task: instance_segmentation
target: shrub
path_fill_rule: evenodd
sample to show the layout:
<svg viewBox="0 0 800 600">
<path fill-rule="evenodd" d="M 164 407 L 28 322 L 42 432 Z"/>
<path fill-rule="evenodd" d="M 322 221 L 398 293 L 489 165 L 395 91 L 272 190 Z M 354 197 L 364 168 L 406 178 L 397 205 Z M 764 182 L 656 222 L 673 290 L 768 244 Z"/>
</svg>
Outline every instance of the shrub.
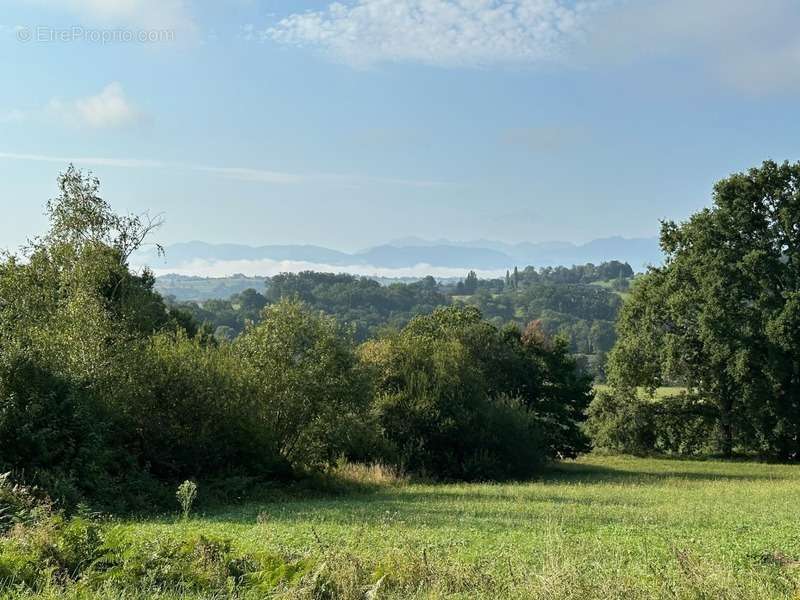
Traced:
<svg viewBox="0 0 800 600">
<path fill-rule="evenodd" d="M 26 525 L 34 522 L 50 513 L 50 502 L 46 499 L 37 498 L 31 488 L 12 482 L 10 473 L 0 474 L 0 537 L 17 525 Z"/>
<path fill-rule="evenodd" d="M 579 424 L 590 390 L 588 380 L 579 373 L 574 362 L 568 358 L 564 344 L 550 340 L 536 327 L 523 334 L 516 328 L 498 329 L 483 320 L 477 309 L 450 307 L 415 319 L 398 334 L 362 345 L 360 352 L 363 361 L 371 367 L 376 383 L 376 408 L 382 430 L 396 452 L 389 459 L 413 472 L 455 479 L 502 479 L 528 477 L 548 460 L 563 456 L 573 456 L 586 446 Z"/>
<path fill-rule="evenodd" d="M 350 424 L 364 420 L 370 401 L 369 381 L 357 358 L 351 335 L 332 318 L 311 310 L 303 302 L 285 300 L 264 309 L 262 323 L 248 329 L 232 346 L 258 389 L 264 425 L 273 432 L 280 454 L 298 468 L 316 468 L 331 464 L 352 445 L 348 439 Z"/>
<path fill-rule="evenodd" d="M 660 453 L 694 455 L 712 452 L 715 438 L 716 416 L 714 407 L 687 393 L 658 398 L 641 397 L 632 391 L 598 392 L 587 412 L 586 430 L 595 447 L 610 450 L 634 454 Z"/>
<path fill-rule="evenodd" d="M 75 505 L 84 492 L 108 485 L 104 474 L 111 460 L 107 447 L 109 420 L 96 404 L 91 393 L 22 352 L 12 351 L 0 354 L 0 472 L 10 471 L 41 488 L 60 503 L 67 506 Z"/>
<path fill-rule="evenodd" d="M 94 597 L 93 591 L 102 590 L 118 597 L 130 595 L 180 595 L 193 593 L 218 597 L 239 597 L 237 591 L 251 591 L 260 598 L 269 595 L 279 587 L 297 583 L 314 565 L 309 560 L 289 560 L 267 553 L 255 555 L 236 552 L 230 539 L 200 535 L 183 538 L 164 535 L 140 540 L 130 538 L 124 529 L 82 518 L 65 519 L 57 514 L 19 529 L 12 537 L 0 538 L 0 583 L 24 595 L 24 591 L 39 592 L 48 591 L 59 597 L 67 590 L 82 592 L 80 597 Z"/>
<path fill-rule="evenodd" d="M 275 476 L 285 473 L 287 467 L 279 455 L 274 430 L 263 411 L 263 396 L 255 384 L 256 375 L 245 367 L 229 346 L 216 347 L 205 344 L 202 338 L 191 339 L 179 332 L 155 335 L 141 353 L 141 364 L 136 367 L 133 397 L 127 411 L 131 420 L 130 428 L 137 434 L 134 440 L 140 463 L 149 465 L 149 471 L 163 481 L 178 482 L 188 478 L 210 478 L 240 474 Z"/>
</svg>

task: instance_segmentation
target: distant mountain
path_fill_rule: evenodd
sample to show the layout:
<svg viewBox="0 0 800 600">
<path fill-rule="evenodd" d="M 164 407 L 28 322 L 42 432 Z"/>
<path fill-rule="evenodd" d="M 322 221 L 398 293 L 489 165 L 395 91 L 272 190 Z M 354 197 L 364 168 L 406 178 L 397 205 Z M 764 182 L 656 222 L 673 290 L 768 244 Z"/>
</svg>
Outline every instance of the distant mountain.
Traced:
<svg viewBox="0 0 800 600">
<path fill-rule="evenodd" d="M 416 238 L 405 238 L 354 253 L 348 253 L 312 245 L 270 245 L 256 247 L 238 244 L 213 244 L 197 241 L 169 245 L 163 258 L 152 250 L 142 251 L 134 257 L 134 263 L 151 266 L 157 274 L 176 273 L 187 275 L 229 275 L 237 273 L 252 275 L 268 275 L 283 271 L 314 270 L 339 270 L 373 276 L 404 277 L 427 274 L 442 277 L 457 276 L 460 270 L 474 269 L 486 276 L 517 267 L 570 266 L 574 264 L 596 263 L 613 260 L 628 262 L 637 271 L 643 271 L 648 264 L 659 264 L 662 260 L 657 238 L 628 239 L 620 237 L 610 237 L 579 244 L 564 242 L 533 242 L 511 243 L 488 240 L 457 242 L 442 239 L 433 241 Z"/>
<path fill-rule="evenodd" d="M 423 264 L 442 267 L 467 268 L 485 270 L 510 268 L 514 263 L 514 258 L 506 253 L 492 249 L 485 248 L 461 247 L 450 245 L 437 244 L 433 245 L 407 246 L 383 245 L 352 255 L 358 260 L 358 264 L 364 264 L 387 268 L 400 268 Z"/>
<path fill-rule="evenodd" d="M 402 238 L 389 242 L 389 245 L 399 247 L 424 247 L 433 244 L 461 248 L 479 248 L 490 249 L 508 256 L 518 265 L 551 266 L 570 266 L 574 264 L 597 263 L 612 260 L 627 262 L 637 271 L 644 270 L 647 265 L 660 264 L 663 259 L 660 249 L 658 238 L 625 238 L 616 236 L 598 239 L 582 244 L 559 241 L 509 243 L 490 240 L 482 240 L 454 242 L 442 239 L 430 241 L 414 237 Z"/>
<path fill-rule="evenodd" d="M 273 245 L 257 247 L 237 244 L 211 244 L 199 241 L 185 242 L 167 246 L 164 258 L 158 257 L 152 249 L 148 249 L 145 253 L 139 255 L 140 260 L 146 259 L 156 264 L 167 266 L 184 264 L 199 260 L 214 261 L 264 260 L 262 259 L 304 261 L 331 264 L 347 264 L 351 259 L 349 254 L 322 247 L 310 245 Z"/>
</svg>

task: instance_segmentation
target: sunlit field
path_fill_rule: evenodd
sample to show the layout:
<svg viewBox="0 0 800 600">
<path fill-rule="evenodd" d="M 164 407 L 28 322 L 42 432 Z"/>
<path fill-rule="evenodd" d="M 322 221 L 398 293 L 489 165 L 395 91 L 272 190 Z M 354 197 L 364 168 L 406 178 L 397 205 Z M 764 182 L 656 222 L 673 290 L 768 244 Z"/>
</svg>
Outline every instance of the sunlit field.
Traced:
<svg viewBox="0 0 800 600">
<path fill-rule="evenodd" d="M 243 597 L 386 598 L 780 598 L 796 596 L 800 578 L 795 565 L 800 557 L 800 523 L 797 518 L 797 499 L 800 495 L 800 469 L 791 466 L 709 461 L 688 461 L 591 456 L 558 465 L 540 480 L 526 483 L 436 485 L 411 483 L 386 477 L 369 491 L 298 500 L 287 497 L 220 510 L 181 521 L 174 516 L 105 525 L 105 534 L 118 544 L 133 545 L 132 554 L 143 554 L 157 541 L 206 539 L 231 542 L 233 555 L 255 557 L 268 566 L 235 591 Z M 103 585 L 71 587 L 69 594 L 115 597 L 121 593 L 109 578 Z M 170 592 L 168 597 L 225 597 L 229 591 L 195 589 L 185 594 Z M 153 589 L 125 590 L 139 597 L 152 597 Z"/>
<path fill-rule="evenodd" d="M 673 397 L 678 395 L 685 391 L 686 388 L 674 386 L 665 386 L 655 389 L 654 399 Z M 604 384 L 595 384 L 594 389 L 599 392 L 611 392 L 611 386 Z M 650 396 L 645 389 L 639 387 L 638 391 L 639 395 L 644 398 Z"/>
</svg>

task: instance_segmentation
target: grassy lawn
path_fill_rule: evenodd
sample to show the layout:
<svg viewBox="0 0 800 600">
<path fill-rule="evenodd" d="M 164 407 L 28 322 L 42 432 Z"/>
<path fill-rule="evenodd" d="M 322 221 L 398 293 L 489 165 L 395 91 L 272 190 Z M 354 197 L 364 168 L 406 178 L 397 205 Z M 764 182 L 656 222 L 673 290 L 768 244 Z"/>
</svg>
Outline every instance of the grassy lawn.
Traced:
<svg viewBox="0 0 800 600">
<path fill-rule="evenodd" d="M 111 525 L 117 534 L 138 543 L 163 536 L 188 537 L 200 534 L 230 539 L 237 550 L 249 553 L 267 552 L 294 559 L 308 559 L 317 573 L 324 572 L 332 595 L 324 596 L 316 584 L 303 587 L 313 576 L 281 590 L 279 597 L 338 597 L 421 598 L 795 598 L 800 579 L 794 560 L 800 558 L 800 525 L 798 503 L 800 496 L 800 468 L 780 465 L 590 456 L 558 465 L 539 481 L 515 484 L 429 485 L 406 483 L 381 485 L 374 492 L 305 500 L 291 499 L 239 506 L 179 522 L 173 517 Z"/>
<path fill-rule="evenodd" d="M 683 387 L 674 387 L 664 386 L 656 389 L 655 394 L 656 399 L 660 398 L 677 396 L 687 389 Z M 611 391 L 610 386 L 605 384 L 595 384 L 594 389 L 599 392 L 606 392 Z M 645 389 L 643 388 L 638 388 L 639 395 L 643 398 L 649 397 Z"/>
</svg>

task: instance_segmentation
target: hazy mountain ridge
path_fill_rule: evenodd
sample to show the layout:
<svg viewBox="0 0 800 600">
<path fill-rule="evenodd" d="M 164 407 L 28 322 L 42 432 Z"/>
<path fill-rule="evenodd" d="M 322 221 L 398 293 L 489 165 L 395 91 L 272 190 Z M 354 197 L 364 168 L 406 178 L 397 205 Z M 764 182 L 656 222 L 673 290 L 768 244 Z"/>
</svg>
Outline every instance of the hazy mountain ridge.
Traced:
<svg viewBox="0 0 800 600">
<path fill-rule="evenodd" d="M 457 242 L 446 240 L 425 240 L 418 238 L 404 238 L 353 253 L 349 253 L 313 245 L 267 245 L 257 247 L 239 244 L 212 244 L 196 241 L 166 246 L 166 256 L 160 257 L 153 251 L 141 252 L 134 262 L 147 265 L 162 274 L 174 271 L 192 275 L 192 265 L 224 264 L 231 263 L 230 274 L 241 272 L 243 263 L 257 268 L 257 261 L 270 261 L 280 266 L 285 263 L 285 270 L 314 270 L 314 265 L 319 265 L 319 270 L 348 267 L 352 270 L 363 266 L 363 274 L 369 275 L 378 270 L 406 269 L 424 265 L 446 269 L 496 271 L 531 265 L 537 267 L 595 263 L 613 260 L 628 262 L 637 271 L 643 271 L 647 265 L 660 263 L 662 259 L 657 238 L 638 238 L 608 237 L 581 244 L 565 242 L 532 242 L 510 243 L 488 240 Z"/>
</svg>

